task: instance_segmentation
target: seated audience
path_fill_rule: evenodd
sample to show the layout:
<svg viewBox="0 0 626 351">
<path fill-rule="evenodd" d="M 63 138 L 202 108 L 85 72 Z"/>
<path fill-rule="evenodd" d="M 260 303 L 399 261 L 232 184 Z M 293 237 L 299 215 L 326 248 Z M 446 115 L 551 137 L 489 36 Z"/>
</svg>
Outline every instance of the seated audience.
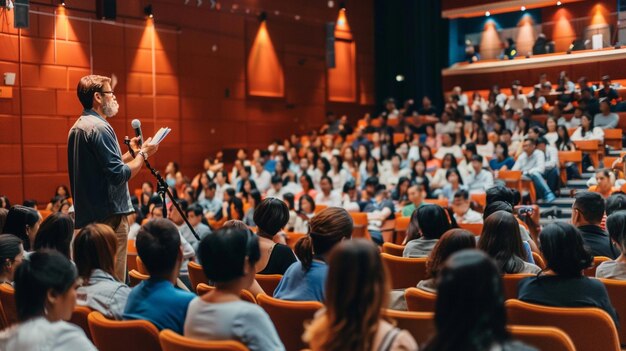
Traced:
<svg viewBox="0 0 626 351">
<path fill-rule="evenodd" d="M 471 166 L 465 181 L 464 182 L 470 192 L 483 192 L 492 187 L 494 184 L 493 174 L 488 170 L 483 168 L 483 157 L 480 155 L 473 155 L 471 159 Z"/>
<path fill-rule="evenodd" d="M 49 215 L 41 224 L 35 238 L 34 243 L 33 250 L 36 251 L 43 249 L 55 249 L 69 259 L 71 259 L 70 252 L 70 244 L 73 238 L 74 232 L 74 223 L 71 217 L 68 215 L 58 212 Z"/>
<path fill-rule="evenodd" d="M 449 203 L 452 203 L 454 199 L 454 194 L 460 190 L 467 190 L 467 186 L 463 185 L 463 179 L 459 171 L 455 168 L 450 168 L 446 173 L 446 177 L 447 183 L 443 186 L 439 195 L 439 199 L 447 199 Z"/>
<path fill-rule="evenodd" d="M 593 259 L 589 252 L 585 249 L 583 240 L 579 231 L 571 224 L 560 222 L 556 222 L 546 226 L 542 231 L 540 237 L 541 249 L 547 266 L 545 271 L 536 276 L 523 279 L 518 285 L 518 299 L 530 303 L 558 307 L 597 307 L 607 312 L 619 328 L 618 317 L 611 303 L 605 287 L 600 281 L 586 277 L 582 274 L 582 270 L 591 266 Z"/>
<path fill-rule="evenodd" d="M 615 260 L 620 254 L 619 249 L 613 245 L 608 234 L 600 227 L 604 215 L 605 207 L 605 202 L 601 195 L 593 192 L 584 191 L 576 194 L 576 199 L 573 206 L 571 223 L 577 227 L 582 237 L 584 244 L 589 252 L 593 256 L 605 256 Z"/>
<path fill-rule="evenodd" d="M 514 158 L 510 156 L 507 144 L 503 142 L 498 142 L 495 146 L 495 152 L 493 158 L 489 162 L 490 168 L 494 171 L 511 169 L 514 166 L 515 162 Z"/>
<path fill-rule="evenodd" d="M 150 276 L 148 280 L 142 282 L 133 288 L 128 298 L 123 317 L 125 319 L 141 319 L 151 321 L 159 330 L 170 329 L 179 334 L 183 334 L 183 327 L 189 302 L 196 296 L 192 293 L 175 288 L 178 275 L 179 268 L 183 260 L 183 253 L 181 247 L 181 236 L 177 228 L 171 221 L 164 219 L 154 219 L 143 225 L 138 234 L 135 243 L 138 254 Z"/>
<path fill-rule="evenodd" d="M 15 300 L 19 323 L 0 334 L 0 349 L 7 351 L 40 350 L 60 351 L 73 350 L 97 350 L 79 326 L 66 322 L 71 318 L 76 302 L 76 290 L 78 286 L 76 269 L 70 261 L 59 252 L 44 250 L 30 255 L 28 260 L 24 260 L 15 271 Z"/>
<path fill-rule="evenodd" d="M 23 242 L 17 237 L 11 234 L 2 234 L 0 237 L 0 284 L 6 283 L 7 284 L 13 284 L 15 271 L 22 262 L 24 258 Z"/>
<path fill-rule="evenodd" d="M 312 218 L 308 235 L 302 238 L 296 243 L 295 252 L 299 260 L 291 265 L 284 274 L 274 293 L 274 297 L 285 300 L 302 301 L 324 301 L 324 288 L 328 271 L 328 267 L 326 263 L 328 254 L 335 245 L 345 239 L 350 239 L 353 227 L 353 220 L 346 210 L 336 207 L 330 207 L 323 210 Z"/>
<path fill-rule="evenodd" d="M 273 324 L 266 312 L 259 306 L 240 300 L 241 289 L 248 289 L 253 282 L 256 271 L 255 266 L 260 257 L 258 238 L 248 230 L 228 227 L 207 235 L 199 244 L 199 257 L 202 263 L 203 273 L 216 285 L 214 290 L 202 296 L 196 297 L 190 302 L 184 326 L 184 335 L 190 338 L 208 340 L 234 340 L 243 343 L 250 351 L 275 350 L 285 350 Z"/>
<path fill-rule="evenodd" d="M 593 127 L 595 128 L 597 127 L 603 129 L 613 129 L 617 128 L 619 121 L 619 117 L 615 112 L 611 112 L 610 105 L 610 101 L 605 100 L 600 103 L 600 113 L 596 114 L 593 119 Z"/>
<path fill-rule="evenodd" d="M 378 247 L 370 242 L 362 239 L 344 241 L 331 252 L 329 259 L 328 283 L 326 287 L 326 308 L 319 311 L 312 322 L 308 325 L 302 339 L 309 344 L 312 351 L 368 350 L 418 350 L 418 345 L 408 332 L 396 328 L 382 317 L 382 309 L 387 306 L 389 286 L 388 274 L 381 260 Z"/>
<path fill-rule="evenodd" d="M 258 189 L 254 189 L 250 191 L 247 197 L 247 203 L 248 209 L 244 215 L 243 222 L 250 227 L 256 227 L 253 219 L 254 217 L 254 212 L 256 207 L 261 201 L 261 194 Z"/>
<path fill-rule="evenodd" d="M 445 209 L 437 205 L 429 204 L 418 208 L 413 212 L 407 232 L 407 243 L 403 252 L 403 257 L 428 257 L 441 236 L 447 231 L 457 226 L 453 218 L 449 218 L 449 215 Z"/>
<path fill-rule="evenodd" d="M 488 258 L 486 254 L 476 250 L 463 250 L 452 255 L 445 263 L 439 274 L 438 294 L 435 309 L 435 321 L 436 333 L 422 350 L 431 351 L 486 350 L 530 351 L 534 349 L 512 339 L 506 328 L 506 310 L 504 304 L 504 292 L 500 273 L 492 260 Z"/>
<path fill-rule="evenodd" d="M 73 242 L 73 255 L 79 277 L 83 280 L 77 291 L 77 303 L 100 312 L 108 318 L 121 320 L 123 315 L 127 300 L 131 290 L 128 286 L 115 278 L 115 254 L 117 250 L 117 240 L 114 232 L 109 226 L 102 224 L 90 224 L 80 230 Z"/>
<path fill-rule="evenodd" d="M 33 246 L 36 235 L 42 220 L 38 212 L 34 209 L 18 205 L 16 205 L 11 207 L 7 215 L 6 221 L 4 225 L 2 233 L 5 234 L 12 234 L 23 240 L 24 250 L 27 251 L 31 251 Z"/>
<path fill-rule="evenodd" d="M 503 211 L 498 211 L 486 217 L 480 238 L 478 242 L 478 248 L 482 250 L 494 259 L 500 271 L 504 274 L 529 273 L 537 273 L 541 271 L 539 267 L 524 260 L 527 254 L 523 245 L 519 228 L 519 224 L 511 212 Z"/>
<path fill-rule="evenodd" d="M 373 183 L 370 177 L 366 186 L 366 192 L 369 198 L 369 201 L 363 203 L 363 212 L 367 213 L 368 223 L 367 229 L 373 241 L 380 245 L 383 243 L 383 238 L 381 229 L 385 221 L 395 218 L 395 207 L 392 201 L 388 199 L 388 193 L 384 185 L 380 184 L 375 185 L 376 179 Z"/>
<path fill-rule="evenodd" d="M 618 245 L 622 253 L 614 260 L 602 262 L 596 269 L 596 277 L 599 278 L 626 280 L 626 258 L 623 253 L 626 249 L 626 211 L 620 210 L 609 215 L 606 221 L 606 227 L 613 242 Z"/>
<path fill-rule="evenodd" d="M 471 205 L 469 197 L 469 193 L 465 190 L 461 189 L 455 193 L 454 198 L 452 205 L 452 209 L 456 222 L 460 224 L 463 223 L 483 223 L 483 215 L 471 209 Z"/>
<path fill-rule="evenodd" d="M 261 251 L 261 256 L 255 265 L 257 274 L 279 274 L 283 275 L 288 268 L 296 261 L 296 257 L 289 247 L 276 241 L 285 241 L 283 232 L 279 233 L 286 225 L 289 219 L 289 210 L 286 204 L 282 201 L 275 198 L 265 198 L 259 205 L 255 211 L 254 217 L 254 221 L 257 225 L 257 234 Z"/>
</svg>

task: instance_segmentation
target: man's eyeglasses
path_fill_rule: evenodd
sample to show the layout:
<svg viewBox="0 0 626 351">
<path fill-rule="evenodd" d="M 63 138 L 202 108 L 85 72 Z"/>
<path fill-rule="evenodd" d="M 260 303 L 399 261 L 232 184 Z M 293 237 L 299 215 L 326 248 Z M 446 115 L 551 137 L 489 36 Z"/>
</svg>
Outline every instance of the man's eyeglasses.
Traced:
<svg viewBox="0 0 626 351">
<path fill-rule="evenodd" d="M 99 93 L 106 94 L 110 94 L 114 95 L 114 91 L 102 91 Z"/>
</svg>

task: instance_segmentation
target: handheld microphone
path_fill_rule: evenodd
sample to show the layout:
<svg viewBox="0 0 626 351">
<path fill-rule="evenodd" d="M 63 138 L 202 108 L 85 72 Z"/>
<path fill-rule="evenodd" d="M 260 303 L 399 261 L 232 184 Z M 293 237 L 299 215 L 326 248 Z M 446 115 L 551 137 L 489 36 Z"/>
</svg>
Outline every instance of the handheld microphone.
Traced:
<svg viewBox="0 0 626 351">
<path fill-rule="evenodd" d="M 135 132 L 135 135 L 138 139 L 138 146 L 141 147 L 143 142 L 143 137 L 141 129 L 141 123 L 138 119 L 134 119 L 133 121 L 132 119 L 131 125 Z"/>
</svg>

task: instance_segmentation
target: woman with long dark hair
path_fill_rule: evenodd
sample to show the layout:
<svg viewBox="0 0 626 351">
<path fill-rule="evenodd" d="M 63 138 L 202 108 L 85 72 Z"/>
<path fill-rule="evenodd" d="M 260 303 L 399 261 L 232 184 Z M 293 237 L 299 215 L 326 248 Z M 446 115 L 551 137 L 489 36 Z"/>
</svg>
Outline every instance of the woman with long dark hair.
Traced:
<svg viewBox="0 0 626 351">
<path fill-rule="evenodd" d="M 545 260 L 546 268 L 542 274 L 522 280 L 518 287 L 518 298 L 523 301 L 543 305 L 559 307 L 596 307 L 608 312 L 619 329 L 619 321 L 615 310 L 611 304 L 607 291 L 602 282 L 583 276 L 583 270 L 591 266 L 593 258 L 585 247 L 580 231 L 570 223 L 556 222 L 545 226 L 539 236 L 541 251 Z"/>
<path fill-rule="evenodd" d="M 478 243 L 478 248 L 482 250 L 494 259 L 500 270 L 503 274 L 528 273 L 537 273 L 541 271 L 539 267 L 533 264 L 523 261 L 527 255 L 522 242 L 520 231 L 519 224 L 513 214 L 506 211 L 496 211 L 485 219 L 480 239 Z"/>
<path fill-rule="evenodd" d="M 72 240 L 74 231 L 74 223 L 71 217 L 68 215 L 58 212 L 50 215 L 42 222 L 35 238 L 33 251 L 44 249 L 53 249 L 58 251 L 71 260 L 70 251 L 70 244 Z"/>
<path fill-rule="evenodd" d="M 343 208 L 335 207 L 330 207 L 323 210 L 312 218 L 310 222 L 310 230 L 307 236 L 303 237 L 296 243 L 295 252 L 299 261 L 291 265 L 282 278 L 274 293 L 274 297 L 285 300 L 300 301 L 324 301 L 324 286 L 328 272 L 327 257 L 330 251 L 339 243 L 345 239 L 350 239 L 353 227 L 352 217 Z"/>
<path fill-rule="evenodd" d="M 2 233 L 15 235 L 23 241 L 24 249 L 26 251 L 31 251 L 33 246 L 36 235 L 42 220 L 39 214 L 35 209 L 19 205 L 15 205 L 9 210 Z"/>
<path fill-rule="evenodd" d="M 341 242 L 331 253 L 328 262 L 328 277 L 326 281 L 326 291 L 325 309 L 319 312 L 306 330 L 302 339 L 309 344 L 312 351 L 377 350 L 418 350 L 418 345 L 408 332 L 397 329 L 383 318 L 382 309 L 387 305 L 389 289 L 388 273 L 381 260 L 378 247 L 369 240 L 358 239 Z"/>
<path fill-rule="evenodd" d="M 504 292 L 499 270 L 490 258 L 484 253 L 477 250 L 463 250 L 452 255 L 446 262 L 439 275 L 435 316 L 436 335 L 425 346 L 424 351 L 487 351 L 492 350 L 515 351 L 526 351 L 535 350 L 519 342 L 513 341 L 506 329 L 506 312 L 504 302 Z"/>
</svg>

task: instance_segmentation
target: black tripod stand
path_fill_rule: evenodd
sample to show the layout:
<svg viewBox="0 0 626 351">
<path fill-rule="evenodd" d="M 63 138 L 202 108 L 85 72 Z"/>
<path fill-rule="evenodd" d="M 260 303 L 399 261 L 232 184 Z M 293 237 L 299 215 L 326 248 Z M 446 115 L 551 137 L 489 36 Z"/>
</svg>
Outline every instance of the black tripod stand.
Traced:
<svg viewBox="0 0 626 351">
<path fill-rule="evenodd" d="M 166 194 L 188 227 L 195 238 L 200 242 L 200 238 L 193 227 L 189 222 L 187 217 L 180 207 L 179 203 L 175 200 L 166 182 L 158 171 L 151 166 L 147 159 L 144 159 L 145 164 L 157 181 L 157 192 L 162 200 L 162 209 L 164 218 L 168 218 L 167 217 Z M 125 136 L 124 142 L 127 146 L 131 155 L 135 158 L 135 153 L 130 144 L 130 140 L 128 136 Z"/>
</svg>

